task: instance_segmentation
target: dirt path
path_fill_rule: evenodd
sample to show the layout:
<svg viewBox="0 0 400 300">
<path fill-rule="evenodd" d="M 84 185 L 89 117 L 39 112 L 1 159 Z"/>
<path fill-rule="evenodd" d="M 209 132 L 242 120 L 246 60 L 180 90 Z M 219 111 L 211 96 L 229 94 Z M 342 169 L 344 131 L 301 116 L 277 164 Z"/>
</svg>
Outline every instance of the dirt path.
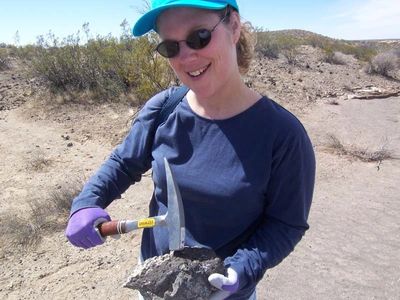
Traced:
<svg viewBox="0 0 400 300">
<path fill-rule="evenodd" d="M 261 299 L 397 299 L 400 294 L 400 219 L 399 192 L 400 160 L 384 161 L 379 168 L 377 163 L 367 163 L 336 156 L 322 150 L 328 133 L 333 133 L 345 144 L 353 144 L 359 146 L 366 146 L 371 150 L 378 149 L 385 142 L 394 155 L 400 158 L 400 97 L 385 100 L 351 101 L 342 101 L 336 106 L 319 103 L 302 118 L 316 146 L 317 154 L 317 179 L 314 200 L 310 217 L 311 228 L 295 252 L 279 266 L 269 272 L 260 293 Z"/>
<path fill-rule="evenodd" d="M 400 98 L 363 101 L 359 100 L 341 101 L 337 106 L 319 103 L 300 117 L 314 141 L 318 163 L 317 185 L 310 220 L 311 228 L 294 253 L 276 268 L 268 271 L 258 288 L 258 299 L 397 299 L 400 292 L 400 220 L 399 194 L 400 160 L 385 161 L 381 164 L 362 162 L 335 155 L 324 150 L 327 133 L 334 133 L 343 143 L 367 147 L 371 150 L 377 149 L 385 143 L 394 155 L 400 156 Z M 89 132 L 99 126 L 88 115 L 80 120 L 74 118 L 80 114 L 72 111 L 58 121 L 35 117 L 28 119 L 26 105 L 18 109 L 0 113 L 0 181 L 3 187 L 0 191 L 0 211 L 15 210 L 23 215 L 29 208 L 29 199 L 46 197 L 49 191 L 66 180 L 88 175 L 99 166 L 114 146 L 95 135 L 85 140 L 83 127 Z M 0 299 L 108 299 L 135 298 L 135 293 L 120 287 L 136 262 L 140 234 L 125 236 L 118 240 L 110 240 L 104 245 L 88 251 L 79 250 L 69 245 L 61 231 L 45 238 L 38 248 L 25 254 L 0 255 Z M 147 203 L 151 193 L 152 183 L 147 176 L 140 183 L 132 187 L 122 199 L 113 203 L 109 210 L 114 218 L 130 217 L 134 218 L 146 215 Z M 40 170 L 29 168 L 36 152 L 49 161 L 49 165 Z M 115 111 L 109 107 L 103 107 L 102 115 L 92 112 L 103 124 L 109 124 Z M 121 131 L 109 125 L 111 130 Z"/>
<path fill-rule="evenodd" d="M 117 299 L 132 296 L 132 292 L 120 287 L 132 267 L 136 264 L 139 241 L 138 234 L 127 236 L 117 241 L 111 239 L 105 246 L 87 251 L 80 250 L 71 246 L 66 240 L 62 231 L 50 236 L 46 236 L 38 248 L 27 253 L 0 254 L 0 299 L 7 299 L 87 299 L 101 297 L 108 299 Z M 91 172 L 97 168 L 113 148 L 112 144 L 105 144 L 94 140 L 81 142 L 81 136 L 74 136 L 68 123 L 63 125 L 45 120 L 26 120 L 26 108 L 3 112 L 0 122 L 0 178 L 3 188 L 0 192 L 0 212 L 12 211 L 23 216 L 29 213 L 29 202 L 47 197 L 50 192 L 67 181 L 90 176 Z M 108 209 L 114 218 L 128 217 L 125 211 L 129 211 L 132 218 L 146 215 L 146 208 L 152 183 L 146 176 L 141 183 L 131 189 L 124 197 L 136 200 L 132 201 L 117 201 Z M 29 167 L 35 158 L 38 152 L 49 164 L 39 170 L 33 170 Z M 81 130 L 74 125 L 76 132 Z M 69 140 L 64 139 L 68 134 Z"/>
</svg>

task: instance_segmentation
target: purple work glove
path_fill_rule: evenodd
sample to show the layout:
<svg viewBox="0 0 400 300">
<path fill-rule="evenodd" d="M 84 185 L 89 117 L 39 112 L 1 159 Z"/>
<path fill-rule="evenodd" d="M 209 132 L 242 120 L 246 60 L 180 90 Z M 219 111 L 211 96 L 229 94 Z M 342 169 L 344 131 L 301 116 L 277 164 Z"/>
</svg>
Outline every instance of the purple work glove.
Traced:
<svg viewBox="0 0 400 300">
<path fill-rule="evenodd" d="M 222 300 L 233 294 L 238 291 L 239 287 L 239 281 L 237 272 L 231 268 L 227 268 L 227 277 L 221 274 L 215 273 L 211 274 L 208 278 L 209 283 L 220 290 L 211 295 L 210 300 Z"/>
<path fill-rule="evenodd" d="M 65 234 L 67 238 L 74 246 L 79 247 L 86 249 L 99 245 L 104 243 L 105 239 L 102 237 L 97 229 L 98 225 L 106 221 L 111 221 L 110 217 L 106 211 L 100 208 L 96 207 L 90 207 L 81 209 L 72 214 L 69 220 L 66 230 Z"/>
</svg>

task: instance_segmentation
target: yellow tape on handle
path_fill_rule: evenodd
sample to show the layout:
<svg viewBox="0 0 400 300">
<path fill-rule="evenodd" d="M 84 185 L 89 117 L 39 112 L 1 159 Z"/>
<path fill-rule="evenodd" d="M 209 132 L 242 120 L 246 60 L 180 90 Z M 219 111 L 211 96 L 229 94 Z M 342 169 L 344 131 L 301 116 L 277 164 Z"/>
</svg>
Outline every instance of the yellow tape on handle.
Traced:
<svg viewBox="0 0 400 300">
<path fill-rule="evenodd" d="M 138 228 L 151 228 L 155 226 L 156 222 L 154 218 L 145 218 L 147 219 L 142 219 L 138 221 Z"/>
</svg>

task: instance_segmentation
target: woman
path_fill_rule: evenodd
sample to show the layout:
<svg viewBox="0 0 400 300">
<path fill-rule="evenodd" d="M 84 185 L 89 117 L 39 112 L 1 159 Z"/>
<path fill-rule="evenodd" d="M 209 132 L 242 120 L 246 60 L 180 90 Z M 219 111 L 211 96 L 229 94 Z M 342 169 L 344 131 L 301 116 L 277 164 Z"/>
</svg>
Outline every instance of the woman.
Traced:
<svg viewBox="0 0 400 300">
<path fill-rule="evenodd" d="M 148 101 L 133 124 L 131 131 L 122 144 L 118 146 L 96 174 L 88 182 L 79 196 L 74 200 L 66 234 L 71 243 L 79 247 L 88 248 L 103 243 L 93 228 L 102 220 L 110 220 L 105 208 L 132 184 L 140 180 L 142 174 L 152 167 L 154 184 L 154 191 L 150 206 L 150 215 L 160 215 L 166 213 L 166 197 L 165 176 L 163 172 L 163 157 L 168 158 L 183 197 L 187 234 L 186 245 L 211 247 L 223 258 L 228 274 L 212 274 L 208 281 L 221 290 L 212 299 L 255 299 L 255 287 L 267 269 L 279 264 L 293 249 L 308 228 L 307 219 L 312 199 L 315 171 L 315 160 L 311 143 L 302 125 L 294 116 L 276 103 L 252 90 L 245 85 L 240 75 L 248 69 L 251 48 L 246 27 L 241 23 L 237 3 L 233 0 L 154 0 L 150 11 L 141 17 L 134 26 L 133 32 L 137 37 L 155 29 L 162 41 L 156 50 L 168 59 L 177 76 L 190 90 L 163 124 L 154 125 L 168 91 L 161 92 Z M 143 231 L 141 250 L 144 260 L 168 252 L 167 228 L 158 227 Z"/>
</svg>

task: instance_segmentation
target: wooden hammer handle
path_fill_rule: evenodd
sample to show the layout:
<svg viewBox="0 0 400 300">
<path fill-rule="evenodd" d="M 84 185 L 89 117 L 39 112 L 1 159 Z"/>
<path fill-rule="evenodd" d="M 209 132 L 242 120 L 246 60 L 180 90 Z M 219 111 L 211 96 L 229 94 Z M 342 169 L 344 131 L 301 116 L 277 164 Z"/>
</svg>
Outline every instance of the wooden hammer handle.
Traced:
<svg viewBox="0 0 400 300">
<path fill-rule="evenodd" d="M 126 223 L 125 221 L 121 221 L 113 220 L 115 221 L 110 221 L 102 223 L 98 226 L 99 231 L 102 237 L 103 236 L 104 237 L 109 236 L 122 234 L 127 232 L 126 229 Z"/>
</svg>

